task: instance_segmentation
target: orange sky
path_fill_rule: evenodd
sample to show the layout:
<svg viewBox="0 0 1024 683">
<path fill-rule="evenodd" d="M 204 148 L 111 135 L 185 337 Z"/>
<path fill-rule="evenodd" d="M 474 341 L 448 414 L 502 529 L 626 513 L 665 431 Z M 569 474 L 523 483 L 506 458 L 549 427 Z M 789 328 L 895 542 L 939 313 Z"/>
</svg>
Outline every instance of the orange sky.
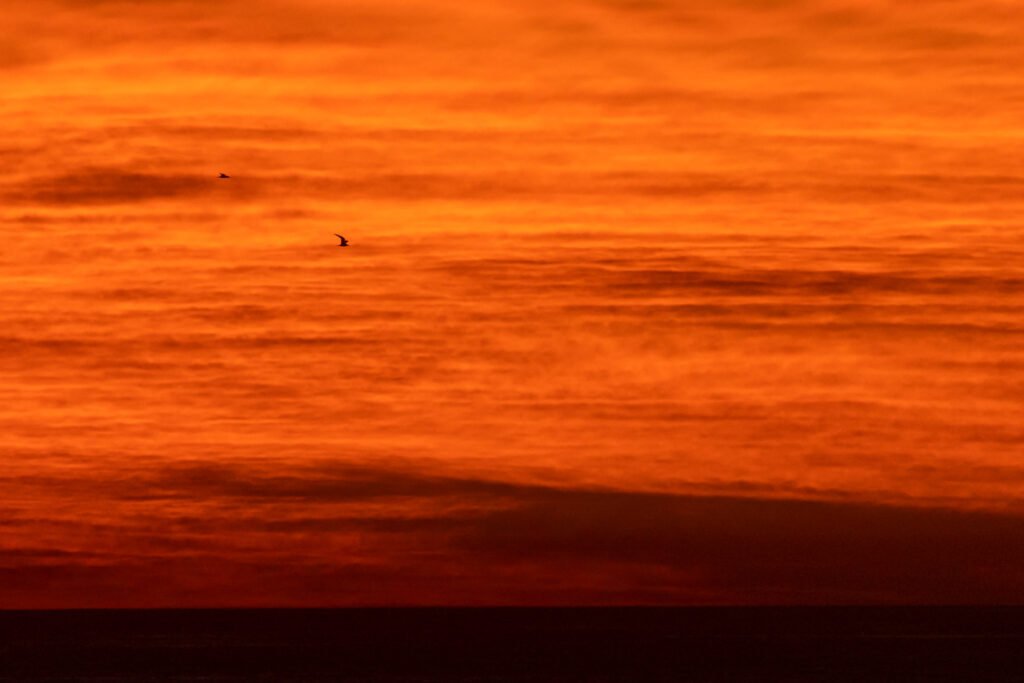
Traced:
<svg viewBox="0 0 1024 683">
<path fill-rule="evenodd" d="M 0 134 L 0 485 L 0 607 L 430 604 L 1009 602 L 1024 594 L 1024 566 L 1009 550 L 1024 534 L 1024 322 L 1024 177 L 1020 176 L 1024 6 L 1007 0 L 929 2 L 732 0 L 705 4 L 654 0 L 485 1 L 197 0 L 128 1 L 45 0 L 0 7 Z M 336 230 L 353 242 L 345 251 L 334 247 Z"/>
</svg>

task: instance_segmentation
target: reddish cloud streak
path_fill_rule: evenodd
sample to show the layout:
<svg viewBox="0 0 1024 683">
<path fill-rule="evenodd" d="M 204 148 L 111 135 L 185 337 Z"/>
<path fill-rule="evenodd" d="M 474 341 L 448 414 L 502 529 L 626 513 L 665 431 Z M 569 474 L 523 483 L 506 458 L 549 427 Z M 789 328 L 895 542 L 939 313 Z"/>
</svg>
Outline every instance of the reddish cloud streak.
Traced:
<svg viewBox="0 0 1024 683">
<path fill-rule="evenodd" d="M 7 37 L 0 54 L 6 96 L 0 106 L 0 378 L 0 607 L 419 604 L 1010 602 L 1022 593 L 1020 563 L 1008 550 L 1020 535 L 1024 388 L 1019 86 L 1021 6 L 998 0 L 899 6 L 868 0 L 689 3 L 646 1 L 341 3 L 323 0 L 49 2 L 0 8 Z M 333 247 L 338 230 L 353 242 L 350 250 Z"/>
</svg>

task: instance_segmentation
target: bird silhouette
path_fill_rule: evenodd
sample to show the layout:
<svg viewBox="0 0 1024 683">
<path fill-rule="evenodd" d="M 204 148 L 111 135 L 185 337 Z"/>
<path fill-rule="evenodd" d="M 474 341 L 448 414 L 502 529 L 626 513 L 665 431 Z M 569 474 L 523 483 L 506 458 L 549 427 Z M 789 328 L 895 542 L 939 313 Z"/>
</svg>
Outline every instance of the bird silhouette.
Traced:
<svg viewBox="0 0 1024 683">
<path fill-rule="evenodd" d="M 339 238 L 340 242 L 338 246 L 341 247 L 347 247 L 349 243 L 347 239 L 346 238 L 339 234 L 335 233 L 335 235 Z"/>
<path fill-rule="evenodd" d="M 230 176 L 222 172 L 219 175 L 219 179 L 230 179 Z"/>
</svg>

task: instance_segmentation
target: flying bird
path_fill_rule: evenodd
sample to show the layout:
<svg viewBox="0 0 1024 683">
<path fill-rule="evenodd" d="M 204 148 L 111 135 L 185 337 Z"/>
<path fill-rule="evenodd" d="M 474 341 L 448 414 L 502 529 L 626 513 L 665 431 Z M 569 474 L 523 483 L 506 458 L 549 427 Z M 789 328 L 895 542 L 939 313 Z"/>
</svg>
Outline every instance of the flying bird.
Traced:
<svg viewBox="0 0 1024 683">
<path fill-rule="evenodd" d="M 341 247 L 347 247 L 349 243 L 347 239 L 341 235 L 336 233 L 334 234 L 339 238 L 340 242 L 338 246 Z"/>
<path fill-rule="evenodd" d="M 230 176 L 222 172 L 219 175 L 219 179 L 230 179 Z"/>
</svg>

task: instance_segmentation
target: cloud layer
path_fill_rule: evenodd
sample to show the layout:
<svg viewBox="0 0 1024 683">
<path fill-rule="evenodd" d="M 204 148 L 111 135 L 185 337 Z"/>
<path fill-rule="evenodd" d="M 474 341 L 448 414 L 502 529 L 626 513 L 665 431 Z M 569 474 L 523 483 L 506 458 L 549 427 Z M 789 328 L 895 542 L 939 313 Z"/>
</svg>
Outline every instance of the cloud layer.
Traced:
<svg viewBox="0 0 1024 683">
<path fill-rule="evenodd" d="M 1020 516 L 844 502 L 686 495 L 562 488 L 365 467 L 306 467 L 301 474 L 278 474 L 292 466 L 286 461 L 260 473 L 218 466 L 184 466 L 108 485 L 108 495 L 131 503 L 136 514 L 108 527 L 69 520 L 63 523 L 92 545 L 111 535 L 122 540 L 118 550 L 101 551 L 24 548 L 7 553 L 0 569 L 4 582 L 0 597 L 10 606 L 55 606 L 223 604 L 550 604 L 695 603 L 699 604 L 1013 602 L 1022 588 L 1016 557 L 1008 549 L 1024 530 Z M 183 514 L 175 502 L 207 506 L 201 515 Z"/>
<path fill-rule="evenodd" d="M 904 602 L 1001 602 L 1020 594 L 1020 568 L 1006 551 L 1020 532 L 1024 312 L 1019 159 L 1020 7 L 996 0 L 897 7 L 871 0 L 778 3 L 735 0 L 704 6 L 652 1 L 338 3 L 319 0 L 203 3 L 51 0 L 0 9 L 7 37 L 0 49 L 6 96 L 0 106 L 0 384 L 3 498 L 0 502 L 0 607 L 89 605 Z M 348 235 L 352 249 L 334 248 L 334 232 Z"/>
</svg>

